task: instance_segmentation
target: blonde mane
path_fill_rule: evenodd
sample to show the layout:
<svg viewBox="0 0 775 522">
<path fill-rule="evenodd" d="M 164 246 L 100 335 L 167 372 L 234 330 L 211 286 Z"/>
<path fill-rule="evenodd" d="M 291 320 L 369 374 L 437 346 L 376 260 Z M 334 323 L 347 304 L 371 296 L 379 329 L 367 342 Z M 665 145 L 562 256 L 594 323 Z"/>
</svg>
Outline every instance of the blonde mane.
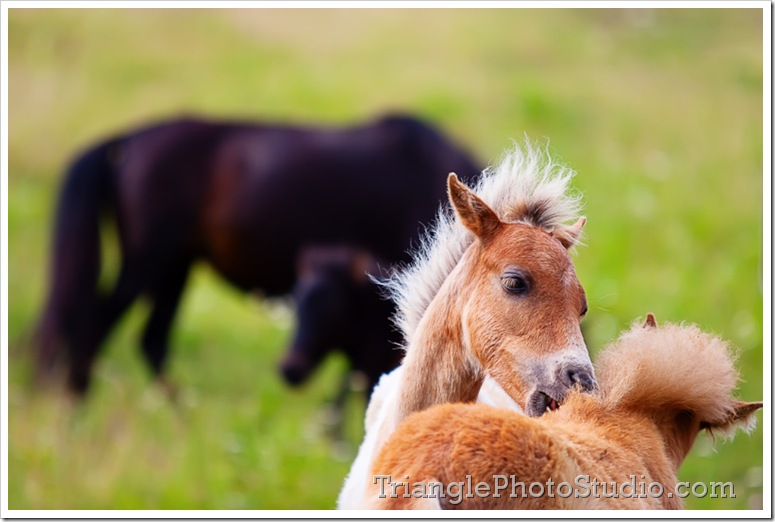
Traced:
<svg viewBox="0 0 775 522">
<path fill-rule="evenodd" d="M 502 221 L 512 223 L 521 222 L 551 231 L 569 221 L 577 219 L 580 208 L 580 196 L 570 191 L 569 183 L 574 174 L 572 170 L 552 162 L 548 152 L 527 142 L 522 148 L 515 144 L 514 149 L 503 157 L 497 167 L 489 167 L 483 171 L 473 191 L 496 212 Z M 434 227 L 427 230 L 413 254 L 415 261 L 397 272 L 384 284 L 399 308 L 394 321 L 403 333 L 406 346 L 408 346 L 420 320 L 447 277 L 475 238 L 457 219 L 450 205 L 440 207 Z"/>
<path fill-rule="evenodd" d="M 696 325 L 661 324 L 658 328 L 645 328 L 636 324 L 602 353 L 597 360 L 596 369 L 604 402 L 609 407 L 623 407 L 631 409 L 672 410 L 684 410 L 693 412 L 712 424 L 728 417 L 737 403 L 731 396 L 740 378 L 734 366 L 735 356 L 727 342 L 718 337 L 701 331 Z M 749 429 L 754 426 L 750 425 L 743 428 Z"/>
</svg>

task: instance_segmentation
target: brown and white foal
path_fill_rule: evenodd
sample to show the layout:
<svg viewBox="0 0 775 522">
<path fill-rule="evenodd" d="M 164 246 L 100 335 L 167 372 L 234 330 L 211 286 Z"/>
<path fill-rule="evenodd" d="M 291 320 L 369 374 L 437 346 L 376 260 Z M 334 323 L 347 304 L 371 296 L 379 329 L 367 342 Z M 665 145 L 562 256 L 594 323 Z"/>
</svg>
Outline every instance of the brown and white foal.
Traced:
<svg viewBox="0 0 775 522">
<path fill-rule="evenodd" d="M 497 384 L 517 408 L 534 417 L 560 405 L 573 385 L 588 391 L 595 387 L 595 377 L 579 324 L 587 309 L 586 297 L 568 252 L 578 240 L 586 219 L 580 217 L 573 226 L 563 223 L 576 218 L 577 200 L 567 191 L 572 172 L 545 161 L 541 153 L 529 148 L 509 154 L 498 168 L 486 170 L 474 190 L 466 186 L 451 173 L 447 184 L 452 211 L 441 211 L 435 228 L 416 254 L 416 263 L 396 276 L 392 288 L 400 312 L 398 321 L 404 333 L 406 354 L 401 366 L 382 380 L 372 396 L 366 419 L 366 436 L 339 498 L 339 508 L 352 508 L 363 504 L 365 483 L 375 453 L 405 417 L 440 403 L 476 401 L 486 375 Z"/>
</svg>

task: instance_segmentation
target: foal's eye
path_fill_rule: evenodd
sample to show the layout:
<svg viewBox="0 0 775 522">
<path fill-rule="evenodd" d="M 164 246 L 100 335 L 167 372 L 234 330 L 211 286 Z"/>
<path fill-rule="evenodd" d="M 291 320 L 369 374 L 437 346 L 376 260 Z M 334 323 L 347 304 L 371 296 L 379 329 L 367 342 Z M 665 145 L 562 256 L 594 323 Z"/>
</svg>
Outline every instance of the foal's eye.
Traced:
<svg viewBox="0 0 775 522">
<path fill-rule="evenodd" d="M 501 278 L 501 283 L 503 287 L 507 292 L 518 295 L 526 293 L 529 288 L 529 283 L 527 279 L 524 275 L 515 273 L 506 273 Z"/>
</svg>

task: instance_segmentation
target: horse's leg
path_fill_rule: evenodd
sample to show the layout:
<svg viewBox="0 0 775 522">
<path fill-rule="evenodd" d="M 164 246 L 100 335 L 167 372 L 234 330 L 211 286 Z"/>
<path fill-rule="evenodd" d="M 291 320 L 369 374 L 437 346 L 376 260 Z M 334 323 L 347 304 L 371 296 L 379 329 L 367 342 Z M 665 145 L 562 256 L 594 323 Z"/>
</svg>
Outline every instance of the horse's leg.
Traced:
<svg viewBox="0 0 775 522">
<path fill-rule="evenodd" d="M 351 379 L 353 374 L 352 370 L 347 369 L 344 374 L 337 392 L 332 401 L 327 405 L 324 415 L 328 434 L 335 441 L 340 441 L 344 440 L 344 420 L 347 401 L 351 388 Z"/>
<path fill-rule="evenodd" d="M 165 365 L 168 353 L 169 334 L 191 266 L 191 261 L 186 259 L 171 264 L 169 268 L 160 272 L 149 290 L 149 294 L 153 302 L 153 307 L 142 336 L 142 351 L 153 375 L 171 398 L 175 397 L 175 388 L 164 375 Z"/>
<path fill-rule="evenodd" d="M 92 367 L 105 339 L 114 325 L 136 298 L 142 289 L 146 280 L 146 272 L 141 264 L 130 262 L 125 259 L 122 264 L 119 276 L 115 287 L 108 297 L 97 297 L 91 305 L 83 303 L 87 313 L 82 313 L 73 341 L 69 343 L 70 365 L 68 384 L 71 391 L 80 396 L 84 395 L 88 390 L 91 380 Z"/>
<path fill-rule="evenodd" d="M 324 424 L 326 433 L 334 445 L 334 451 L 343 456 L 349 456 L 351 452 L 351 446 L 346 436 L 347 420 L 347 403 L 353 392 L 362 390 L 371 383 L 367 375 L 355 367 L 350 367 L 344 373 L 337 392 L 332 401 L 324 409 Z"/>
</svg>

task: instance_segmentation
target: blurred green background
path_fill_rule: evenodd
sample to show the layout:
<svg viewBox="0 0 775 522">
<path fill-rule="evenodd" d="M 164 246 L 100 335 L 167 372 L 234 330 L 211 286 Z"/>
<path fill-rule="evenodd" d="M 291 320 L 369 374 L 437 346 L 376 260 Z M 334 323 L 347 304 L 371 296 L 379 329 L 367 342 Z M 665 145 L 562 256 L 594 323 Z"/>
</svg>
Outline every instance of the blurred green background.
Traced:
<svg viewBox="0 0 775 522">
<path fill-rule="evenodd" d="M 274 369 L 294 320 L 285 307 L 240 294 L 219 280 L 206 265 L 198 267 L 187 290 L 174 332 L 171 376 L 182 388 L 181 405 L 173 408 L 150 382 L 136 345 L 147 307 L 138 304 L 115 331 L 98 365 L 94 393 L 86 407 L 73 411 L 53 391 L 34 390 L 30 377 L 29 338 L 43 302 L 53 207 L 64 166 L 75 151 L 119 129 L 182 113 L 318 124 L 349 124 L 398 108 L 431 120 L 484 163 L 494 162 L 513 139 L 549 140 L 556 157 L 578 171 L 574 186 L 586 195 L 586 244 L 574 257 L 591 305 L 585 328 L 592 355 L 634 319 L 653 311 L 659 321 L 689 321 L 730 340 L 739 348 L 740 398 L 762 399 L 762 10 L 749 9 L 511 9 L 367 9 L 221 10 L 15 9 L 9 9 L 9 440 L 9 508 L 14 509 L 165 508 L 220 509 L 332 508 L 361 436 L 363 399 L 349 403 L 348 446 L 330 442 L 323 431 L 323 405 L 334 395 L 345 361 L 334 356 L 303 390 L 287 390 Z M 751 509 L 762 508 L 762 426 L 750 436 L 741 435 L 731 444 L 701 436 L 680 472 L 681 480 L 734 482 L 736 499 L 688 498 L 688 508 Z"/>
</svg>

